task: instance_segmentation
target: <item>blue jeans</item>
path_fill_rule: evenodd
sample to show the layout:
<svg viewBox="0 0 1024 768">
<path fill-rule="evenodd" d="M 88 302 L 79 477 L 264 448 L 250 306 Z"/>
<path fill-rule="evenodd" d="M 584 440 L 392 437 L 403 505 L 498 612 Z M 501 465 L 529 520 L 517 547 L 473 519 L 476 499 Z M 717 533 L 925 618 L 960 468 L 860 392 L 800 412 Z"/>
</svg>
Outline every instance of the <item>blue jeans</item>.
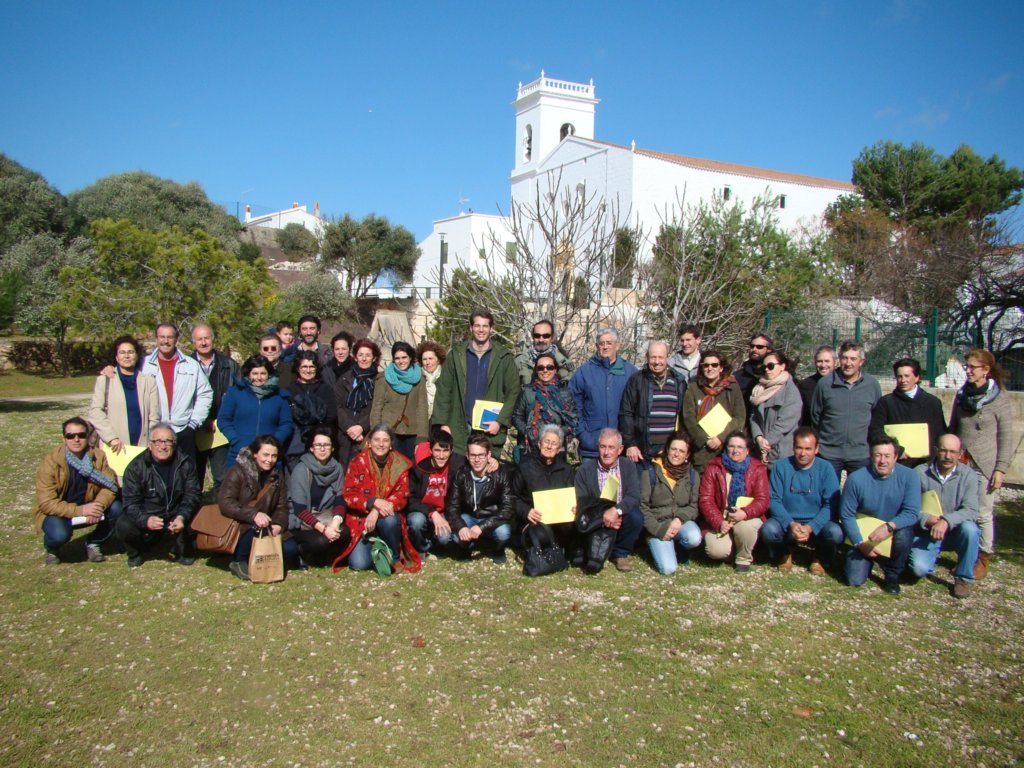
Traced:
<svg viewBox="0 0 1024 768">
<path fill-rule="evenodd" d="M 892 537 L 891 557 L 887 558 L 879 556 L 873 559 L 865 557 L 856 547 L 851 546 L 846 553 L 845 572 L 847 583 L 851 586 L 857 587 L 866 582 L 870 574 L 874 560 L 878 560 L 884 572 L 886 581 L 897 581 L 905 568 L 910 551 L 914 536 L 914 526 L 908 526 L 895 531 Z"/>
<path fill-rule="evenodd" d="M 621 526 L 617 533 L 611 554 L 612 558 L 627 557 L 633 552 L 637 540 L 643 529 L 643 517 L 641 511 L 637 508 L 624 510 L 621 520 Z"/>
<path fill-rule="evenodd" d="M 384 540 L 391 550 L 394 560 L 398 561 L 401 551 L 402 540 L 401 531 L 401 518 L 399 512 L 385 517 L 379 517 L 374 531 L 370 533 L 365 532 L 348 556 L 348 567 L 354 570 L 370 570 L 373 566 L 368 538 L 372 536 L 376 536 Z"/>
<path fill-rule="evenodd" d="M 668 541 L 651 537 L 647 542 L 656 568 L 659 573 L 665 575 L 671 575 L 676 571 L 679 564 L 677 557 L 677 547 L 683 550 L 683 563 L 689 559 L 689 551 L 699 546 L 703 542 L 699 527 L 694 521 L 687 521 L 681 527 L 674 538 Z"/>
<path fill-rule="evenodd" d="M 869 457 L 862 460 L 854 460 L 832 459 L 828 460 L 835 472 L 838 480 L 842 481 L 842 472 L 845 468 L 847 472 L 847 476 L 858 469 L 867 466 L 870 461 Z"/>
<path fill-rule="evenodd" d="M 442 537 L 435 534 L 433 523 L 429 517 L 423 513 L 417 511 L 408 513 L 407 522 L 409 537 L 414 548 L 421 554 L 427 553 L 434 547 L 442 548 L 457 538 L 453 533 Z"/>
<path fill-rule="evenodd" d="M 503 553 L 511 537 L 512 531 L 510 523 L 504 523 L 489 531 L 485 531 L 478 540 L 466 542 L 459 541 L 457 533 L 453 533 L 452 540 L 459 544 L 467 549 L 472 549 L 480 542 L 487 540 L 492 543 L 495 554 Z M 466 526 L 471 527 L 479 524 L 481 519 L 465 513 L 461 515 Z"/>
<path fill-rule="evenodd" d="M 42 523 L 43 544 L 46 551 L 54 554 L 73 537 L 73 529 L 71 519 L 58 516 L 45 516 Z M 121 500 L 115 500 L 105 511 L 103 520 L 94 527 L 85 538 L 86 545 L 100 545 L 109 539 L 122 509 Z"/>
<path fill-rule="evenodd" d="M 809 541 L 816 543 L 815 552 L 815 558 L 826 570 L 830 567 L 835 558 L 838 546 L 842 543 L 844 537 L 841 527 L 833 522 L 827 522 L 818 534 L 812 534 Z M 769 518 L 761 528 L 760 537 L 768 547 L 770 559 L 774 563 L 779 562 L 796 542 L 788 528 L 784 530 L 779 522 L 773 518 Z"/>
<path fill-rule="evenodd" d="M 255 534 L 255 528 L 250 526 L 241 533 L 234 554 L 234 560 L 247 563 L 249 559 Z M 299 554 L 297 542 L 293 538 L 289 538 L 282 541 L 282 550 L 285 561 L 295 563 Z"/>
<path fill-rule="evenodd" d="M 969 582 L 973 581 L 973 570 L 980 548 L 980 528 L 974 521 L 965 521 L 946 531 L 946 536 L 941 540 L 933 540 L 928 532 L 918 534 L 914 540 L 909 556 L 908 567 L 916 577 L 925 577 L 933 571 L 941 550 L 952 550 L 957 553 L 958 561 L 954 573 L 954 578 L 962 579 Z"/>
</svg>

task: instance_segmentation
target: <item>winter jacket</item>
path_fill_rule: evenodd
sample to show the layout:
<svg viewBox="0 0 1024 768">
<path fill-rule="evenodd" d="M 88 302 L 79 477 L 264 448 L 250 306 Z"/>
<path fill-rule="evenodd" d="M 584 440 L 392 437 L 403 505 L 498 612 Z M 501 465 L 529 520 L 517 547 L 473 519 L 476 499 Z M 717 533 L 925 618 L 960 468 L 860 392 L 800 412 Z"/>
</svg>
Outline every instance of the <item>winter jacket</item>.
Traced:
<svg viewBox="0 0 1024 768">
<path fill-rule="evenodd" d="M 503 524 L 511 523 L 513 518 L 513 502 L 510 473 L 506 465 L 501 465 L 495 472 L 485 475 L 484 479 L 478 483 L 473 479 L 472 471 L 467 464 L 456 473 L 446 509 L 445 516 L 453 532 L 456 533 L 467 526 L 461 514 L 467 514 L 479 519 L 478 525 L 484 533 L 489 533 Z"/>
<path fill-rule="evenodd" d="M 696 520 L 698 515 L 698 504 L 700 484 L 700 476 L 691 464 L 672 487 L 665 473 L 661 457 L 654 459 L 647 468 L 640 472 L 640 508 L 644 518 L 644 528 L 651 537 L 660 540 L 664 538 L 673 520 L 678 519 L 683 522 Z"/>
<path fill-rule="evenodd" d="M 174 470 L 171 488 L 167 487 L 155 467 L 151 453 L 147 450 L 131 461 L 125 471 L 122 486 L 123 515 L 130 519 L 141 529 L 145 529 L 147 517 L 156 516 L 168 522 L 179 516 L 183 518 L 187 527 L 200 505 L 200 489 L 194 462 L 184 451 L 176 450 L 171 460 Z"/>
<path fill-rule="evenodd" d="M 801 417 L 801 426 L 812 426 L 810 410 L 813 393 L 822 376 L 816 372 L 799 380 L 797 384 L 801 397 L 803 405 Z"/>
<path fill-rule="evenodd" d="M 534 412 L 537 402 L 537 393 L 532 383 L 524 387 L 516 401 L 512 416 L 512 424 L 517 430 L 520 444 L 527 443 L 529 452 L 536 452 L 537 448 L 530 430 L 534 417 Z M 574 400 L 566 384 L 560 384 L 560 392 L 567 405 L 567 409 L 556 409 L 552 423 L 561 426 L 565 431 L 566 441 L 577 434 L 579 422 Z"/>
<path fill-rule="evenodd" d="M 967 451 L 986 479 L 990 481 L 994 471 L 1008 472 L 1014 453 L 1013 430 L 1013 409 L 1008 395 L 1002 390 L 976 413 L 971 414 L 959 405 L 960 399 L 959 392 L 954 402 L 948 431 L 957 435 L 961 440 L 962 448 Z"/>
<path fill-rule="evenodd" d="M 531 359 L 529 346 L 518 354 L 515 359 L 522 387 L 526 387 L 533 381 L 535 358 Z M 570 360 L 554 345 L 546 351 L 537 355 L 553 355 L 556 360 L 558 380 L 564 384 L 568 382 L 573 372 L 573 366 Z"/>
<path fill-rule="evenodd" d="M 624 456 L 620 456 L 618 460 L 618 466 L 620 477 L 620 484 L 621 500 L 616 506 L 624 512 L 633 510 L 640 511 L 640 482 L 636 464 Z M 588 501 L 592 501 L 600 497 L 602 490 L 598 483 L 598 459 L 587 459 L 580 466 L 575 478 L 578 507 L 586 506 Z"/>
<path fill-rule="evenodd" d="M 916 394 L 913 398 L 898 389 L 880 399 L 872 409 L 869 431 L 869 439 L 885 434 L 885 425 L 925 423 L 928 428 L 928 443 L 930 455 L 938 438 L 946 432 L 946 425 L 942 403 L 937 397 L 918 387 Z M 930 459 L 926 456 L 904 460 L 902 463 L 912 467 L 927 463 Z"/>
<path fill-rule="evenodd" d="M 101 375 L 97 377 L 88 414 L 88 420 L 95 428 L 99 436 L 106 444 L 116 438 L 126 445 L 130 445 L 126 398 L 122 383 L 119 376 L 115 374 L 112 378 Z M 141 429 L 137 445 L 143 447 L 147 446 L 149 432 L 160 420 L 160 406 L 156 382 L 151 376 L 139 373 L 136 378 L 136 392 L 141 419 Z"/>
<path fill-rule="evenodd" d="M 684 430 L 693 438 L 696 450 L 692 458 L 694 466 L 702 473 L 711 460 L 721 452 L 712 451 L 705 446 L 710 436 L 699 426 L 697 413 L 700 402 L 705 396 L 701 387 L 696 381 L 686 389 L 682 417 Z M 731 417 L 730 421 L 718 437 L 724 442 L 727 435 L 736 430 L 743 430 L 746 420 L 746 413 L 741 390 L 736 383 L 732 381 L 715 399 L 715 404 L 720 404 Z"/>
<path fill-rule="evenodd" d="M 579 430 L 581 455 L 587 458 L 596 458 L 598 437 L 602 430 L 609 427 L 617 429 L 621 400 L 628 382 L 638 369 L 624 358 L 620 358 L 623 370 L 621 375 L 611 373 L 611 363 L 606 359 L 595 354 L 575 372 L 570 380 L 569 386 L 575 400 L 580 423 Z"/>
<path fill-rule="evenodd" d="M 337 410 L 337 420 L 339 431 L 343 434 L 351 427 L 357 425 L 361 426 L 365 436 L 370 430 L 370 415 L 372 404 L 372 399 L 361 409 L 357 413 L 348 408 L 348 401 L 351 394 L 355 377 L 355 366 L 351 366 L 337 381 L 335 388 L 335 399 Z M 376 394 L 376 382 L 374 388 Z"/>
<path fill-rule="evenodd" d="M 668 361 L 669 368 L 688 383 L 695 380 L 699 372 L 699 365 L 701 354 L 699 350 L 689 359 L 680 349 L 674 352 L 670 357 Z"/>
<path fill-rule="evenodd" d="M 464 406 L 467 392 L 467 365 L 466 358 L 469 342 L 462 342 L 454 346 L 448 355 L 437 383 L 431 422 L 436 425 L 446 425 L 450 428 L 456 452 L 465 453 L 469 432 Z M 493 456 L 499 457 L 507 436 L 505 431 L 511 423 L 512 412 L 521 388 L 521 384 L 512 352 L 492 340 L 488 365 L 484 399 L 504 404 L 497 417 L 502 429 L 497 435 L 489 436 Z"/>
<path fill-rule="evenodd" d="M 33 520 L 36 530 L 40 532 L 44 518 L 50 516 L 73 518 L 77 513 L 77 505 L 64 499 L 70 477 L 70 469 L 65 456 L 65 447 L 63 443 L 44 455 L 36 474 L 36 505 L 33 511 Z M 113 492 L 93 482 L 88 482 L 85 499 L 87 503 L 96 501 L 105 511 L 117 497 Z M 111 479 L 115 479 L 115 474 L 107 463 L 105 453 L 99 447 L 87 449 L 94 468 Z"/>
<path fill-rule="evenodd" d="M 575 471 L 565 460 L 564 453 L 559 453 L 550 465 L 539 455 L 531 454 L 523 458 L 518 467 L 518 471 L 512 481 L 512 493 L 516 518 L 520 526 L 526 526 L 529 511 L 534 508 L 533 492 L 575 487 Z"/>
<path fill-rule="evenodd" d="M 289 528 L 288 497 L 282 473 L 272 470 L 267 477 L 263 486 L 259 486 L 259 471 L 251 451 L 246 447 L 241 450 L 236 458 L 236 463 L 226 472 L 218 492 L 217 500 L 221 513 L 225 516 L 251 526 L 258 511 L 267 514 L 271 519 L 272 524 L 279 525 L 285 533 Z M 257 503 L 253 503 L 260 491 L 267 485 L 272 486 Z"/>
<path fill-rule="evenodd" d="M 828 461 L 863 462 L 869 459 L 868 434 L 873 408 L 881 397 L 880 387 L 876 379 L 870 374 L 862 372 L 860 378 L 851 385 L 843 377 L 839 370 L 819 380 L 812 397 L 811 419 L 819 434 L 820 455 Z"/>
<path fill-rule="evenodd" d="M 728 473 L 720 457 L 715 457 L 709 464 L 701 479 L 698 503 L 702 533 L 720 532 L 728 499 Z M 750 497 L 754 500 L 743 509 L 748 519 L 760 518 L 763 522 L 766 518 L 770 503 L 770 490 L 766 466 L 758 459 L 751 457 L 750 464 L 745 477 L 745 491 L 740 495 Z"/>
<path fill-rule="evenodd" d="M 629 379 L 622 396 L 618 418 L 618 428 L 622 435 L 624 448 L 636 447 L 641 450 L 645 458 L 651 458 L 661 449 L 661 445 L 654 446 L 650 441 L 649 425 L 656 385 L 654 375 L 646 365 Z M 664 388 L 672 387 L 677 394 L 676 425 L 681 423 L 684 398 L 688 382 L 672 370 L 668 368 Z"/>
<path fill-rule="evenodd" d="M 259 435 L 272 434 L 282 446 L 288 446 L 293 427 L 289 400 L 283 390 L 260 399 L 253 393 L 247 380 L 239 379 L 227 394 L 222 402 L 218 422 L 219 427 L 230 443 L 225 468 L 231 468 L 240 450 L 248 445 Z"/>
<path fill-rule="evenodd" d="M 218 351 L 213 351 L 214 360 L 207 376 L 212 392 L 212 402 L 205 424 L 209 424 L 216 420 L 220 406 L 224 397 L 230 389 L 239 374 L 239 368 L 236 362 L 230 357 Z M 202 370 L 202 365 L 197 353 L 194 352 L 189 356 L 196 361 Z"/>
<path fill-rule="evenodd" d="M 429 455 L 418 463 L 410 471 L 408 512 L 422 512 L 428 519 L 435 511 L 444 514 L 454 484 L 454 477 L 466 463 L 466 459 L 460 454 L 453 452 L 444 468 L 440 470 L 433 466 L 432 456 Z M 442 486 L 444 490 L 443 496 L 440 492 Z"/>
<path fill-rule="evenodd" d="M 304 453 L 307 439 L 314 426 L 323 425 L 330 427 L 333 435 L 336 429 L 337 413 L 334 389 L 329 383 L 321 379 L 306 383 L 296 380 L 288 390 L 293 430 L 289 444 L 285 446 L 285 456 L 295 456 Z"/>
<path fill-rule="evenodd" d="M 173 381 L 172 403 L 168 404 L 166 391 L 162 374 L 157 360 L 159 352 L 154 351 L 144 359 L 140 372 L 150 376 L 156 380 L 160 407 L 161 421 L 171 424 L 176 432 L 180 432 L 187 428 L 198 429 L 206 420 L 213 403 L 213 391 L 207 378 L 198 362 L 176 350 L 176 362 Z"/>
<path fill-rule="evenodd" d="M 370 413 L 370 425 L 383 423 L 392 428 L 397 436 L 416 436 L 425 441 L 429 434 L 426 388 L 423 377 L 407 394 L 400 394 L 386 381 L 384 371 L 377 373 Z"/>
<path fill-rule="evenodd" d="M 770 469 L 777 460 L 793 455 L 793 434 L 799 426 L 802 409 L 802 401 L 796 384 L 790 378 L 774 396 L 759 404 L 750 406 L 750 433 L 753 438 L 763 437 L 772 445 L 766 463 Z"/>
</svg>

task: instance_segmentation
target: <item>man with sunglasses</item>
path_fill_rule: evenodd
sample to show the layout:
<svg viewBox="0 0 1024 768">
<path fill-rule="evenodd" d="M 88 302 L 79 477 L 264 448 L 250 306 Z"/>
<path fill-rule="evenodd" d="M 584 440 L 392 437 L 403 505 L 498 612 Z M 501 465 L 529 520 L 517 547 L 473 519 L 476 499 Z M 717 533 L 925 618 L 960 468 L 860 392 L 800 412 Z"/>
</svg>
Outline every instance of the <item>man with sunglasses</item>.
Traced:
<svg viewBox="0 0 1024 768">
<path fill-rule="evenodd" d="M 532 381 L 536 360 L 542 354 L 552 355 L 555 359 L 558 366 L 558 378 L 563 383 L 567 383 L 573 371 L 572 363 L 558 348 L 554 340 L 554 329 L 553 324 L 550 320 L 542 319 L 534 325 L 531 332 L 532 340 L 532 345 L 528 343 L 524 349 L 516 356 L 516 363 L 523 388 L 527 387 Z"/>
<path fill-rule="evenodd" d="M 734 376 L 743 394 L 745 404 L 748 414 L 750 411 L 750 398 L 752 390 L 763 374 L 763 360 L 768 353 L 774 351 L 774 342 L 769 336 L 763 333 L 758 333 L 750 338 L 748 359 L 735 371 Z"/>
<path fill-rule="evenodd" d="M 291 365 L 285 363 L 282 358 L 283 348 L 281 339 L 275 334 L 271 333 L 261 337 L 259 341 L 259 354 L 263 355 L 274 367 L 274 372 L 267 372 L 278 377 L 278 384 L 281 389 L 286 389 L 294 383 L 295 375 Z"/>
<path fill-rule="evenodd" d="M 810 573 L 822 576 L 831 566 L 844 533 L 837 523 L 839 496 L 839 484 L 834 471 L 827 461 L 817 459 L 818 447 L 818 435 L 812 427 L 799 427 L 793 436 L 793 455 L 775 462 L 770 475 L 770 505 L 769 518 L 761 528 L 760 537 L 768 547 L 771 559 L 781 572 L 790 572 L 793 566 L 792 547 L 797 544 L 815 545 L 815 557 L 809 568 Z"/>
<path fill-rule="evenodd" d="M 95 564 L 106 559 L 100 547 L 109 537 L 121 509 L 117 498 L 118 488 L 114 472 L 108 465 L 104 453 L 99 447 L 90 448 L 88 444 L 88 424 L 81 417 L 72 417 L 62 424 L 64 442 L 46 454 L 36 473 L 36 506 L 32 515 L 37 532 L 42 533 L 46 565 L 60 564 L 60 548 L 70 540 L 76 525 L 96 526 L 85 538 L 87 559 Z"/>
</svg>

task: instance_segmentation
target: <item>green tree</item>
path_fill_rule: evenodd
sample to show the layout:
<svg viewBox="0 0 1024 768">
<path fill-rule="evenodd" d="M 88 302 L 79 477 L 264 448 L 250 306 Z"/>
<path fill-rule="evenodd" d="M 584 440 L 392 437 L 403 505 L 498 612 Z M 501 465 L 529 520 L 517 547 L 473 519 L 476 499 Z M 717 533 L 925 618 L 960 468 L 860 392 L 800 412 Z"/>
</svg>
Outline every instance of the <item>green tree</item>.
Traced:
<svg viewBox="0 0 1024 768">
<path fill-rule="evenodd" d="M 347 317 L 351 314 L 355 306 L 354 300 L 345 290 L 333 274 L 319 271 L 311 273 L 307 279 L 289 286 L 283 293 L 283 299 L 294 303 L 297 309 L 293 316 L 298 317 L 305 314 L 313 314 L 324 320 L 335 320 Z"/>
<path fill-rule="evenodd" d="M 613 256 L 613 288 L 628 288 L 633 285 L 639 249 L 639 232 L 635 229 L 625 227 L 616 229 Z"/>
<path fill-rule="evenodd" d="M 283 229 L 277 230 L 276 235 L 277 243 L 286 255 L 293 259 L 304 260 L 309 260 L 315 257 L 319 248 L 319 244 L 315 235 L 300 224 L 292 222 L 286 225 Z"/>
<path fill-rule="evenodd" d="M 495 309 L 494 297 L 504 298 L 504 305 L 522 304 L 521 296 L 509 278 L 503 278 L 494 283 L 488 281 L 477 272 L 463 268 L 455 268 L 446 288 L 444 297 L 433 307 L 432 322 L 425 331 L 427 337 L 447 347 L 470 338 L 469 318 L 473 311 L 480 308 Z M 509 315 L 495 311 L 494 335 L 506 345 L 515 345 L 520 328 L 508 322 Z"/>
<path fill-rule="evenodd" d="M 392 225 L 387 218 L 370 214 L 357 223 L 349 214 L 326 225 L 321 246 L 321 268 L 339 272 L 344 289 L 356 299 L 364 297 L 381 277 L 389 278 L 399 285 L 407 283 L 412 280 L 420 253 L 412 234 L 400 225 Z"/>
<path fill-rule="evenodd" d="M 92 246 L 88 238 L 76 238 L 69 243 L 54 234 L 39 234 L 22 241 L 10 249 L 4 257 L 4 271 L 10 275 L 15 275 L 19 285 L 19 292 L 14 314 L 14 322 L 23 333 L 43 335 L 54 342 L 63 374 L 68 376 L 68 335 L 74 324 L 74 310 L 59 297 L 60 276 L 67 270 L 80 270 L 85 273 L 90 272 L 93 259 Z"/>
<path fill-rule="evenodd" d="M 140 229 L 161 231 L 176 227 L 187 234 L 200 229 L 218 240 L 222 248 L 232 253 L 238 253 L 240 223 L 210 200 L 201 186 L 196 182 L 182 184 L 140 171 L 135 171 L 106 177 L 85 188 L 70 194 L 68 200 L 73 210 L 84 220 L 90 222 L 101 219 L 127 220 Z"/>
<path fill-rule="evenodd" d="M 0 255 L 12 246 L 37 234 L 50 233 L 61 236 L 69 231 L 71 218 L 66 199 L 40 175 L 25 168 L 0 152 Z"/>
<path fill-rule="evenodd" d="M 260 333 L 265 308 L 273 299 L 274 284 L 262 259 L 248 265 L 221 247 L 219 241 L 199 229 L 186 233 L 176 228 L 155 232 L 141 229 L 128 221 L 98 220 L 91 225 L 96 254 L 94 265 L 68 268 L 61 272 L 60 300 L 68 309 L 76 330 L 102 337 L 128 332 L 139 334 L 149 332 L 157 321 L 176 322 L 183 330 L 197 322 L 206 322 L 218 329 L 218 340 L 228 346 L 249 345 Z"/>
</svg>

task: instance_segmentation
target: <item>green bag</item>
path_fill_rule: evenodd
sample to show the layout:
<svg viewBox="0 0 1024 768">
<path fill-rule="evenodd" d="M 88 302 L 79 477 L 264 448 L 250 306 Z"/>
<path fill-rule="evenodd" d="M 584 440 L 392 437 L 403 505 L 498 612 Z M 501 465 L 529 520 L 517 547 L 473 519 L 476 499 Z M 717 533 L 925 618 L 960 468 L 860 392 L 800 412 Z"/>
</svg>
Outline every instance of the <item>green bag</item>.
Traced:
<svg viewBox="0 0 1024 768">
<path fill-rule="evenodd" d="M 393 555 L 389 546 L 382 538 L 375 536 L 370 536 L 367 541 L 370 546 L 370 553 L 372 562 L 377 573 L 382 577 L 389 577 L 392 573 Z"/>
</svg>

